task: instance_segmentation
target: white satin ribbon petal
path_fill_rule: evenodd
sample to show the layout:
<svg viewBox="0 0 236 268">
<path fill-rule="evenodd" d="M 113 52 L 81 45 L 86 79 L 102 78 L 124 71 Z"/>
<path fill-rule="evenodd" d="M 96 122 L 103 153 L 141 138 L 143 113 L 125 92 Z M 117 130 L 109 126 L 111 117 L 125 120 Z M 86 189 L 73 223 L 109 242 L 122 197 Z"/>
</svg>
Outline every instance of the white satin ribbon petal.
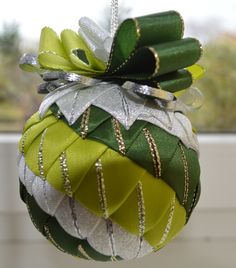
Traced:
<svg viewBox="0 0 236 268">
<path fill-rule="evenodd" d="M 108 32 L 103 29 L 90 19 L 86 17 L 82 17 L 79 21 L 79 27 L 80 25 L 79 33 L 89 47 L 90 49 L 93 53 L 95 57 L 101 60 L 106 63 L 108 61 L 113 39 Z"/>
<path fill-rule="evenodd" d="M 80 84 L 76 84 L 73 86 L 65 85 L 65 86 L 58 88 L 58 89 L 51 92 L 47 95 L 41 104 L 39 108 L 39 113 L 40 117 L 42 117 L 46 114 L 50 107 L 60 99 L 74 91 L 75 91 L 82 87 L 81 86 Z M 67 88 L 66 90 L 64 89 Z"/>
</svg>

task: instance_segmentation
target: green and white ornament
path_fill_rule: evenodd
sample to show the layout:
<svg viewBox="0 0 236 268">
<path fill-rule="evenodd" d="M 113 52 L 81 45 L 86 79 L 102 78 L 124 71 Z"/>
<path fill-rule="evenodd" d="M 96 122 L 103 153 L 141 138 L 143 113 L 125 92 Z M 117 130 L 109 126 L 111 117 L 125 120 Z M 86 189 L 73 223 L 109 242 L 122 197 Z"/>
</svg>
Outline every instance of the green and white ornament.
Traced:
<svg viewBox="0 0 236 268">
<path fill-rule="evenodd" d="M 32 220 L 38 230 L 61 251 L 89 260 L 107 261 L 128 260 L 142 257 L 163 247 L 175 237 L 188 221 L 200 195 L 200 170 L 198 158 L 199 148 L 196 135 L 185 113 L 194 110 L 202 98 L 201 93 L 192 87 L 192 83 L 203 74 L 203 68 L 195 64 L 201 56 L 201 46 L 197 39 L 183 38 L 183 19 L 176 11 L 171 11 L 127 20 L 122 23 L 117 30 L 114 38 L 88 18 L 81 18 L 79 33 L 68 30 L 63 31 L 60 39 L 51 28 L 43 28 L 41 37 L 38 57 L 27 54 L 22 57 L 20 64 L 23 69 L 39 73 L 44 81 L 39 87 L 39 93 L 47 93 L 37 113 L 30 118 L 25 126 L 19 146 L 19 172 L 21 197 L 26 204 Z"/>
</svg>

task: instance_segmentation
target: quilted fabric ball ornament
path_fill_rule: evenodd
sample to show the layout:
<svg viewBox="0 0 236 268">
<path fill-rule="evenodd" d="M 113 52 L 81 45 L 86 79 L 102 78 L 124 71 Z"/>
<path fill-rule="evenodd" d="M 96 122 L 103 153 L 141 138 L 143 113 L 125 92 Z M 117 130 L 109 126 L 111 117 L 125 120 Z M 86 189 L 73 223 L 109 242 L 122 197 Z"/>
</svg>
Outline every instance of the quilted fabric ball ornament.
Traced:
<svg viewBox="0 0 236 268">
<path fill-rule="evenodd" d="M 198 201 L 200 193 L 200 171 L 198 157 L 198 143 L 190 122 L 184 113 L 197 107 L 201 96 L 200 92 L 191 87 L 192 83 L 203 74 L 203 69 L 195 64 L 201 56 L 201 46 L 198 40 L 191 38 L 183 38 L 183 20 L 177 12 L 172 11 L 126 20 L 119 26 L 114 38 L 88 18 L 81 18 L 79 33 L 64 29 L 59 38 L 50 27 L 42 30 L 38 57 L 27 54 L 22 57 L 20 65 L 22 69 L 39 73 L 44 81 L 39 87 L 39 93 L 47 94 L 38 111 L 25 125 L 22 138 L 19 144 L 19 172 L 21 197 L 26 204 L 32 221 L 38 230 L 61 251 L 89 260 L 107 261 L 126 260 L 142 257 L 165 246 L 184 227 Z"/>
</svg>

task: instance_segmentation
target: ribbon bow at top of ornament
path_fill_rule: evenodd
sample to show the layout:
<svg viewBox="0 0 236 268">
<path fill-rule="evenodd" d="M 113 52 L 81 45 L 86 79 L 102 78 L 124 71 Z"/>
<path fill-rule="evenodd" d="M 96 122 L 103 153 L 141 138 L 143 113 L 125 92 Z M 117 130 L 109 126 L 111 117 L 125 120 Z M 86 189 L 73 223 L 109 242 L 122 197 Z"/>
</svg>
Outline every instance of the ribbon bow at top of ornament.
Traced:
<svg viewBox="0 0 236 268">
<path fill-rule="evenodd" d="M 47 27 L 42 30 L 38 57 L 26 53 L 22 58 L 20 64 L 22 69 L 39 73 L 45 81 L 39 88 L 40 93 L 49 93 L 41 105 L 39 112 L 42 117 L 52 104 L 56 103 L 70 124 L 74 123 L 85 109 L 93 104 L 104 109 L 116 117 L 128 130 L 136 119 L 144 119 L 152 122 L 161 120 L 160 112 L 167 114 L 168 120 L 171 121 L 168 110 L 185 112 L 197 107 L 202 100 L 202 95 L 198 90 L 191 88 L 192 83 L 203 75 L 204 69 L 196 63 L 202 55 L 201 45 L 198 40 L 191 38 L 183 38 L 184 30 L 183 20 L 178 12 L 170 11 L 126 20 L 120 25 L 113 39 L 109 34 L 88 18 L 84 17 L 79 22 L 80 27 L 78 33 L 71 30 L 64 30 L 60 37 L 51 29 Z M 77 107 L 74 101 L 76 93 L 84 95 Z M 173 126 L 173 122 L 163 123 L 169 131 Z M 122 107 L 119 111 L 119 98 L 122 98 Z M 155 111 L 158 105 L 159 109 L 158 115 Z M 120 110 L 124 109 L 124 116 Z M 83 89 L 78 93 L 78 89 Z"/>
</svg>

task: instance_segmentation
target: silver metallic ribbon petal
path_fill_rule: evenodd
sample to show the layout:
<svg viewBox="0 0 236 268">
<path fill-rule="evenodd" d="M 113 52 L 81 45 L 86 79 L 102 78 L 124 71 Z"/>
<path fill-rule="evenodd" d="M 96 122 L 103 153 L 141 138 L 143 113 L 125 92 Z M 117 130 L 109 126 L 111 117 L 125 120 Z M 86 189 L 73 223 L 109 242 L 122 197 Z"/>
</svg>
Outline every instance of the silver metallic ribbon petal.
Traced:
<svg viewBox="0 0 236 268">
<path fill-rule="evenodd" d="M 20 66 L 22 70 L 30 72 L 35 72 L 40 74 L 41 72 L 40 65 L 38 63 L 37 55 L 33 54 L 25 53 L 20 59 L 19 66 Z M 43 70 L 42 72 L 44 72 Z"/>
</svg>

